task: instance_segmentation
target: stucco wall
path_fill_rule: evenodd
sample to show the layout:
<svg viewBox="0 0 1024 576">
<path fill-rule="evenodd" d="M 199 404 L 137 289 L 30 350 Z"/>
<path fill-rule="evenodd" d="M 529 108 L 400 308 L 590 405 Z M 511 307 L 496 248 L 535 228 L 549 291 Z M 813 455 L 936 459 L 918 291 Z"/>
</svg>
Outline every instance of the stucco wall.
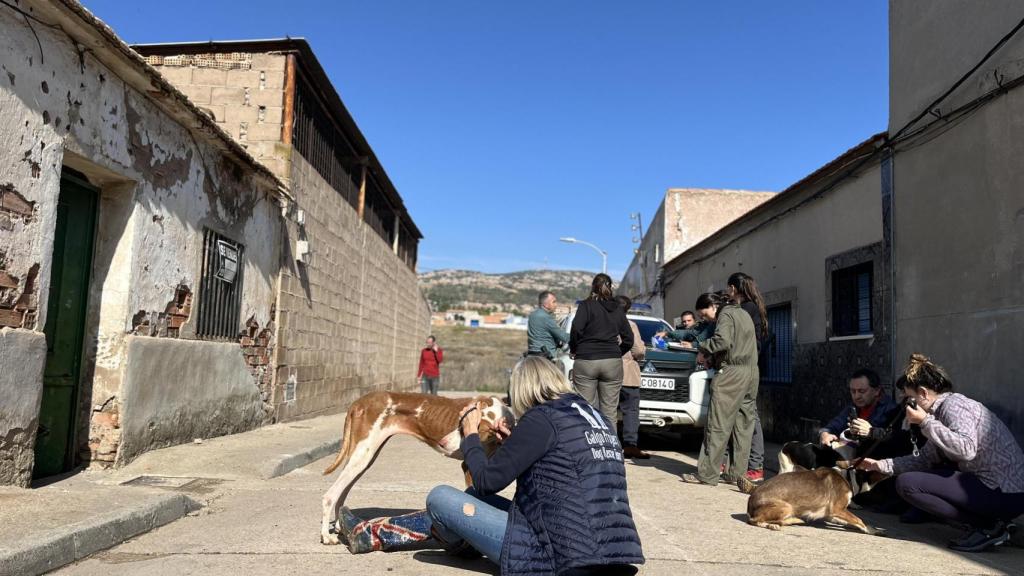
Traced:
<svg viewBox="0 0 1024 576">
<path fill-rule="evenodd" d="M 240 432 L 254 428 L 263 422 L 263 412 L 260 394 L 238 345 L 233 343 L 217 343 L 130 336 L 127 343 L 126 378 L 121 391 L 121 446 L 117 458 L 117 463 L 126 463 L 146 450 L 192 441 L 196 438 L 205 438 Z"/>
<path fill-rule="evenodd" d="M 668 310 L 692 309 L 697 297 L 703 292 L 724 289 L 728 275 L 739 270 L 754 277 L 768 304 L 791 303 L 794 334 L 792 384 L 762 387 L 759 397 L 762 421 L 767 435 L 781 439 L 792 439 L 804 434 L 811 425 L 801 418 L 820 420 L 830 418 L 849 400 L 845 385 L 849 373 L 862 366 L 879 370 L 886 379 L 890 343 L 882 309 L 887 291 L 881 252 L 882 229 L 881 216 L 880 169 L 876 163 L 817 199 L 806 201 L 814 189 L 797 190 L 773 201 L 772 209 L 749 223 L 687 253 L 666 267 L 667 282 L 665 305 Z M 849 260 L 866 258 L 875 260 L 875 339 L 827 341 L 831 301 L 829 279 L 832 270 L 850 265 Z"/>
<path fill-rule="evenodd" d="M 279 263 L 280 210 L 267 187 L 253 177 L 252 172 L 163 112 L 151 99 L 122 80 L 122 75 L 139 73 L 128 68 L 112 70 L 55 27 L 36 25 L 34 32 L 16 12 L 0 8 L 0 34 L 5 38 L 7 56 L 0 63 L 0 110 L 6 120 L 0 128 L 0 182 L 5 194 L 15 192 L 33 207 L 30 216 L 0 214 L 0 243 L 4 272 L 24 284 L 37 269 L 35 319 L 26 328 L 41 330 L 45 323 L 57 199 L 63 164 L 84 173 L 101 191 L 86 335 L 80 442 L 89 444 L 95 457 L 100 444 L 106 443 L 108 461 L 117 445 L 120 397 L 126 359 L 125 334 L 137 328 L 142 318 L 160 324 L 179 285 L 198 292 L 204 227 L 208 227 L 245 244 L 244 283 L 239 333 L 250 318 L 262 327 L 270 323 Z M 46 22 L 60 17 L 52 7 L 40 3 L 35 15 Z M 180 329 L 181 338 L 194 336 L 194 315 Z M 101 429 L 83 430 L 88 421 L 97 422 L 94 411 L 103 413 Z M 217 381 L 205 380 L 207 386 L 218 387 Z"/>
<path fill-rule="evenodd" d="M 1019 392 L 1024 370 L 1024 280 L 1024 174 L 1020 160 L 1024 151 L 1024 93 L 1018 87 L 917 146 L 899 146 L 894 159 L 894 204 L 897 317 L 897 360 L 904 363 L 911 352 L 922 352 L 947 368 L 960 391 L 985 403 L 1009 425 L 1019 440 L 1024 441 L 1024 398 Z M 1007 0 L 986 1 L 984 11 L 973 2 L 960 0 L 938 3 L 922 1 L 892 2 L 890 12 L 891 39 L 890 130 L 897 128 L 944 91 L 983 56 L 1024 14 L 1024 4 Z M 1017 34 L 939 108 L 946 111 L 996 87 L 997 75 L 1008 81 L 1024 73 L 1024 35 Z"/>
<path fill-rule="evenodd" d="M 43 334 L 31 331 L 0 328 L 0 412 L 0 485 L 29 486 L 34 458 L 33 448 L 37 430 L 42 389 L 42 376 L 46 353 L 46 343 Z"/>
<path fill-rule="evenodd" d="M 419 289 L 416 275 L 370 227 L 360 221 L 354 208 L 317 173 L 299 154 L 292 154 L 291 184 L 298 204 L 305 211 L 305 226 L 301 231 L 292 218 L 289 222 L 289 248 L 285 250 L 281 284 L 279 343 L 276 402 L 279 419 L 304 417 L 343 410 L 351 401 L 370 391 L 382 389 L 413 390 L 419 349 L 429 330 L 429 308 Z M 308 266 L 296 264 L 290 249 L 299 237 L 307 238 L 312 255 Z M 294 401 L 287 401 L 285 390 L 290 380 L 294 383 Z"/>
</svg>

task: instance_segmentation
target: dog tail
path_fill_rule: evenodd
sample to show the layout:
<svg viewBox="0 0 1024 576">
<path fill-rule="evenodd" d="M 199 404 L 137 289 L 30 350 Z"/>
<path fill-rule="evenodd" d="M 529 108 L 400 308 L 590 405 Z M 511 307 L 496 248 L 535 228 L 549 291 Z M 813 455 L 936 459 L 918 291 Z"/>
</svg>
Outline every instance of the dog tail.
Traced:
<svg viewBox="0 0 1024 576">
<path fill-rule="evenodd" d="M 352 439 L 351 427 L 353 418 L 347 413 L 345 421 L 343 436 L 338 454 L 335 460 L 322 474 L 327 475 L 331 473 L 339 467 L 348 457 L 350 451 Z M 350 408 L 349 412 L 354 411 Z"/>
<path fill-rule="evenodd" d="M 737 481 L 737 486 L 742 493 L 748 494 L 752 494 L 757 487 L 754 483 L 745 476 L 740 476 Z"/>
</svg>

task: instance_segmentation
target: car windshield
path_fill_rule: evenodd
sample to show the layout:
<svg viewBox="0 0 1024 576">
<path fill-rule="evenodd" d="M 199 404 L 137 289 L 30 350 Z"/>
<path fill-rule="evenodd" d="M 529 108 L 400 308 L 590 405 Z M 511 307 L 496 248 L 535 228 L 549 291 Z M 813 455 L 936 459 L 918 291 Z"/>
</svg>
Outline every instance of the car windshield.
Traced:
<svg viewBox="0 0 1024 576">
<path fill-rule="evenodd" d="M 646 346 L 651 346 L 651 338 L 657 331 L 670 328 L 665 322 L 655 319 L 631 319 L 636 323 L 642 338 Z"/>
</svg>

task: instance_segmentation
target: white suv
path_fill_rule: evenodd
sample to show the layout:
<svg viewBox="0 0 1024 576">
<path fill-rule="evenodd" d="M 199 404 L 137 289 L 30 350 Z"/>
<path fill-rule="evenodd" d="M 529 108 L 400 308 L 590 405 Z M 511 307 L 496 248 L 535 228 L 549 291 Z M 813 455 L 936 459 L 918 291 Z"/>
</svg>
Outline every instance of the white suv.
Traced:
<svg viewBox="0 0 1024 576">
<path fill-rule="evenodd" d="M 646 358 L 641 362 L 640 417 L 641 425 L 664 429 L 670 426 L 691 427 L 705 427 L 710 399 L 709 374 L 704 371 L 694 372 L 696 356 L 696 351 L 675 349 L 662 350 L 651 347 L 651 337 L 660 330 L 672 330 L 671 326 L 662 319 L 643 315 L 628 314 L 627 318 L 636 323 L 646 347 Z M 571 382 L 574 361 L 564 349 L 555 354 L 555 362 Z M 575 309 L 560 322 L 562 329 L 569 333 L 575 313 Z"/>
</svg>

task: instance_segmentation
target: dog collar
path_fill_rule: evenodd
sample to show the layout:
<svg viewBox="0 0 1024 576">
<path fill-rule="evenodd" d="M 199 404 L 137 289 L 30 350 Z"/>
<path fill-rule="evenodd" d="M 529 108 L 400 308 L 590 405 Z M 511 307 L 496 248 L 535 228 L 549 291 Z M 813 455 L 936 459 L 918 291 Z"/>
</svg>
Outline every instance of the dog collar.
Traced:
<svg viewBox="0 0 1024 576">
<path fill-rule="evenodd" d="M 458 424 L 458 429 L 461 433 L 463 428 L 463 424 L 465 417 L 469 415 L 472 411 L 478 410 L 478 406 L 474 406 L 474 407 L 464 413 L 460 418 Z"/>
</svg>

